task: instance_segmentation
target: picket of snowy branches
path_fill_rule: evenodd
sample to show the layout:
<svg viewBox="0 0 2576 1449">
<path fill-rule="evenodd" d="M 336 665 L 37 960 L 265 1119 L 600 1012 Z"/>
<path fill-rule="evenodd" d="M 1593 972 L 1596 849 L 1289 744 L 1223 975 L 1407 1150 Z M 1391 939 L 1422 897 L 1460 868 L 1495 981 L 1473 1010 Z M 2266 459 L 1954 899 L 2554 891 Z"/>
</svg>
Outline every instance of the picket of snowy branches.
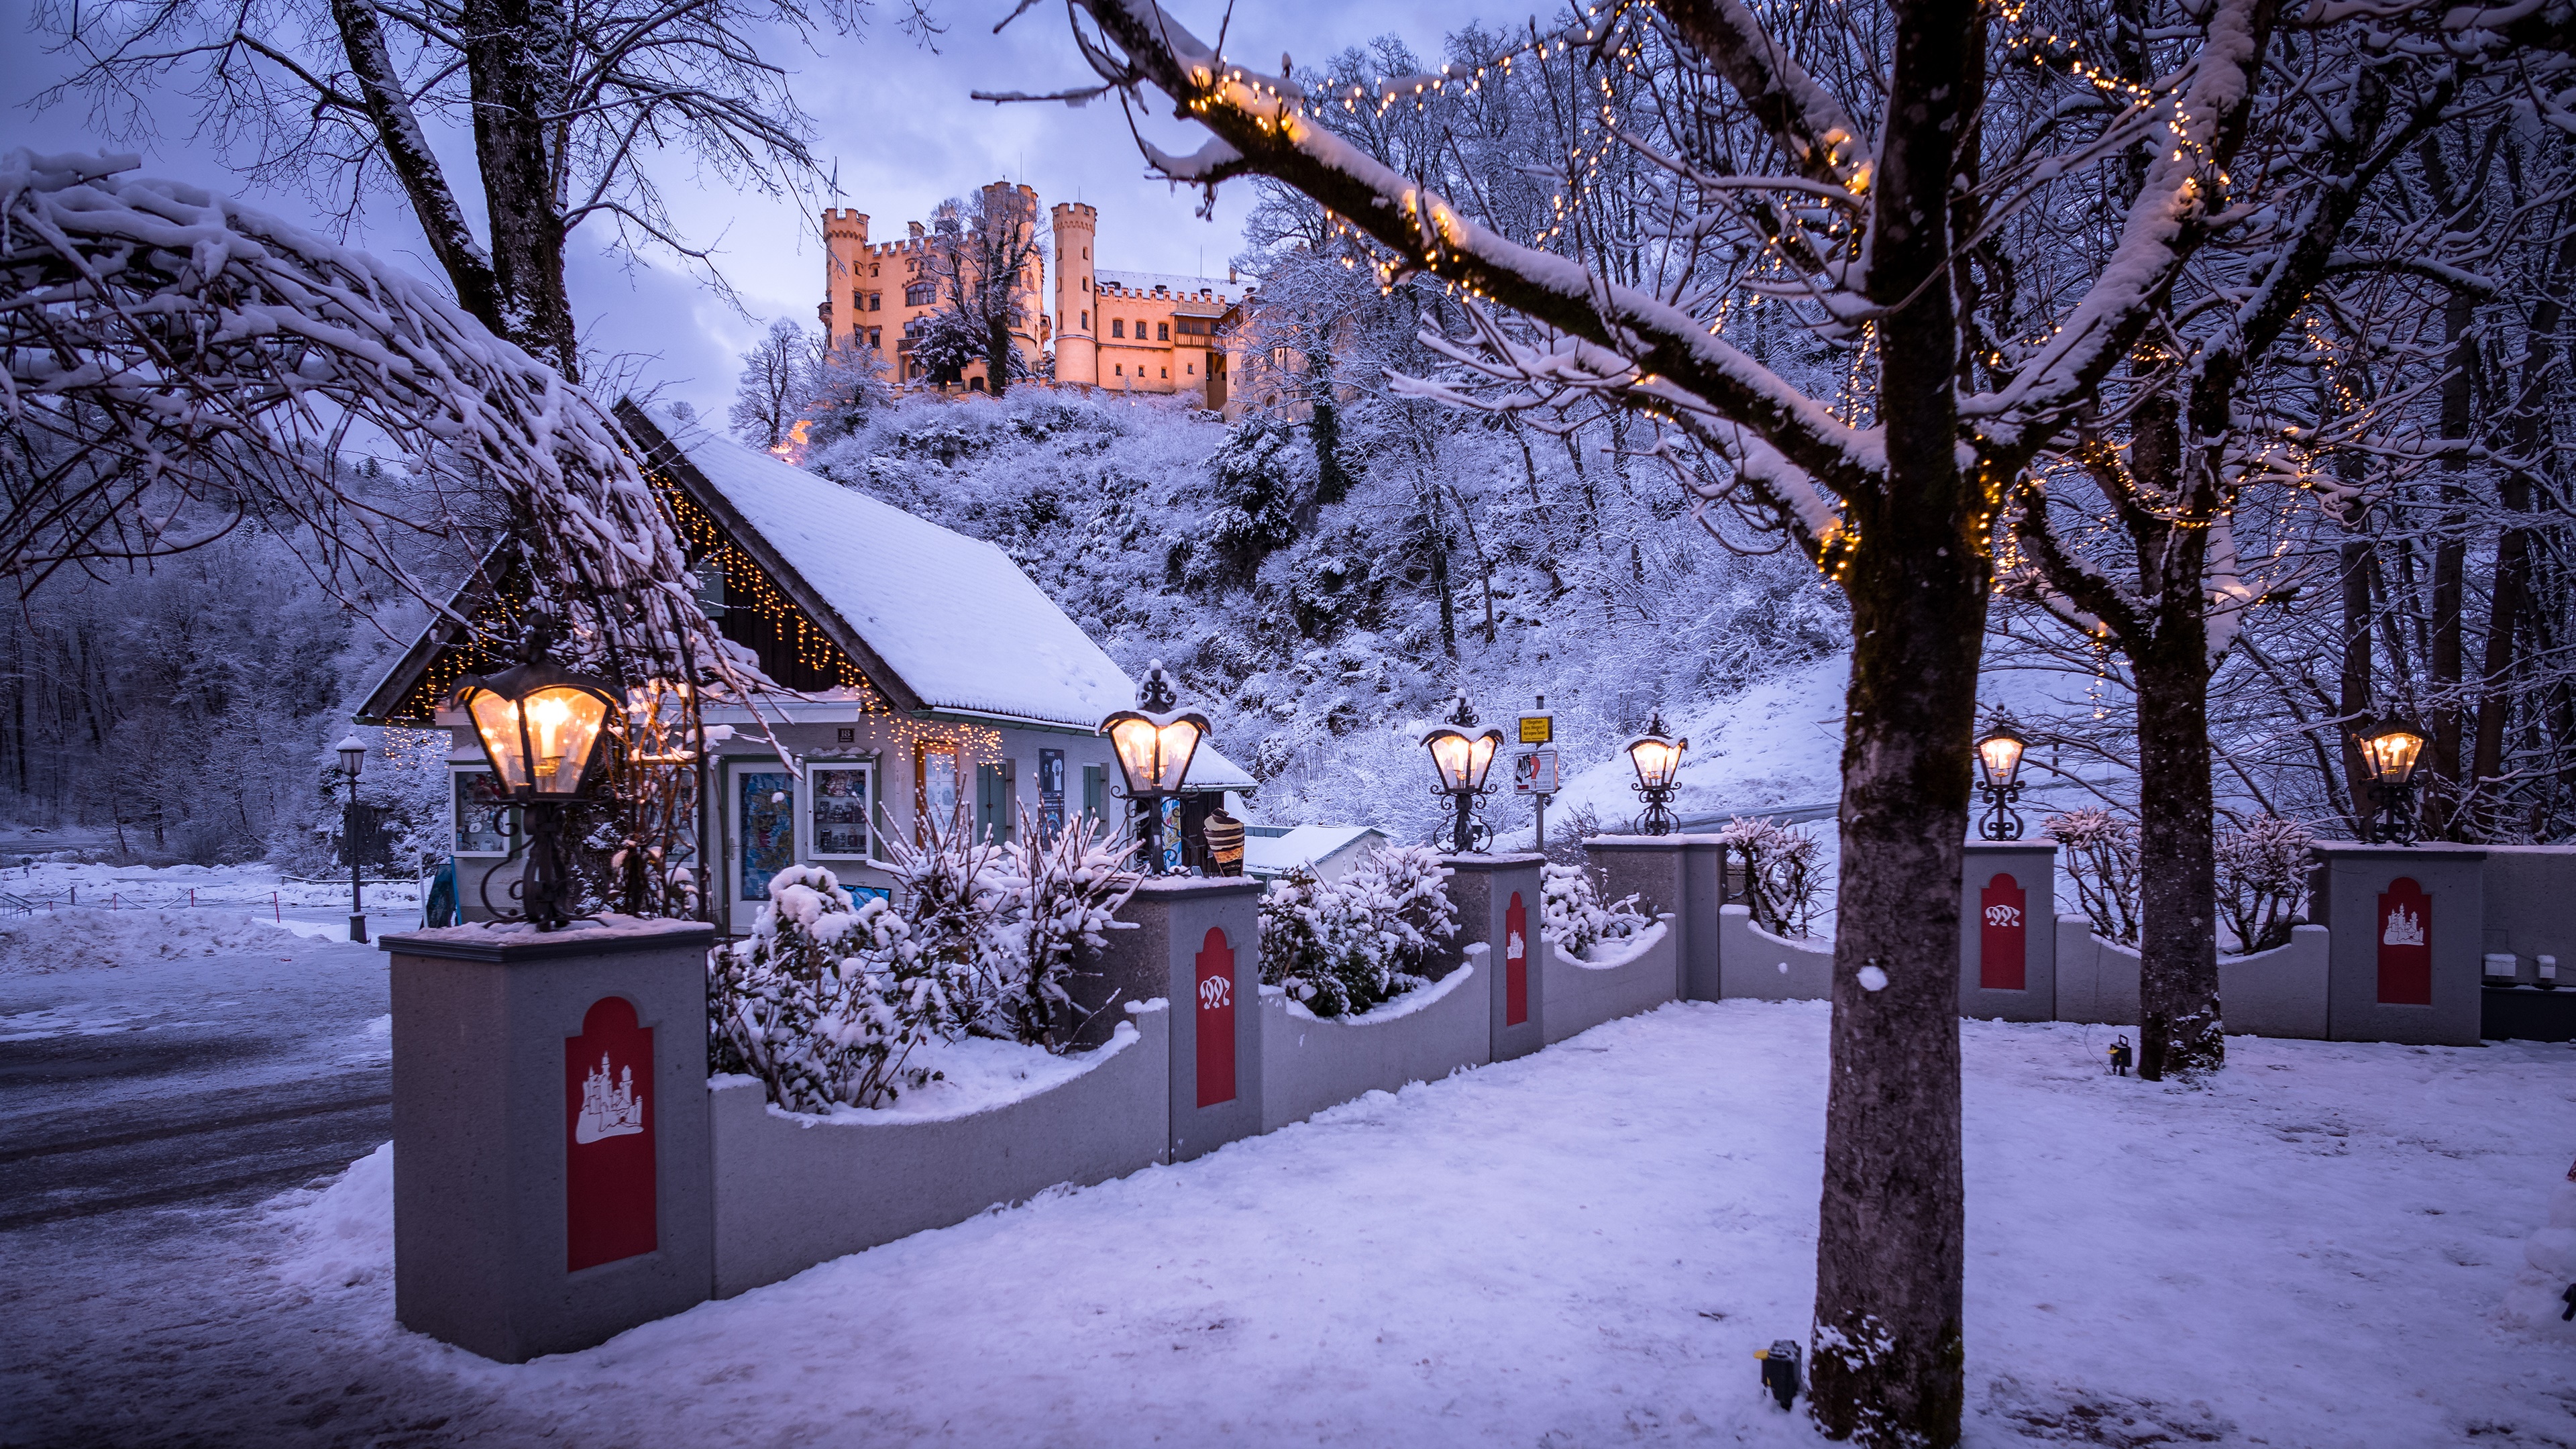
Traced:
<svg viewBox="0 0 2576 1449">
<path fill-rule="evenodd" d="M 758 1077 L 777 1106 L 804 1114 L 887 1105 L 931 1078 L 916 1056 L 927 1044 L 984 1036 L 1062 1054 L 1081 1024 L 1070 989 L 1082 952 L 1099 950 L 1112 930 L 1133 928 L 1114 917 L 1141 879 L 1128 865 L 1133 845 L 1108 839 L 1086 815 L 1049 836 L 1024 813 L 1018 837 L 1006 844 L 979 837 L 960 819 L 916 845 L 890 840 L 896 895 L 856 897 L 826 868 L 798 864 L 773 875 L 749 937 L 717 948 L 709 960 L 709 1039 L 713 1068 Z"/>
</svg>

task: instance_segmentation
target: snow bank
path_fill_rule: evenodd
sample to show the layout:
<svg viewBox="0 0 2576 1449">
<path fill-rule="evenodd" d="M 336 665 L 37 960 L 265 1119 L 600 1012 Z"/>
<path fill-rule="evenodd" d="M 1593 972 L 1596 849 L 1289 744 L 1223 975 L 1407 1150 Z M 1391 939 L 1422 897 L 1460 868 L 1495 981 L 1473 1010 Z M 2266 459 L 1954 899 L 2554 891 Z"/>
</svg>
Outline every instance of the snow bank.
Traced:
<svg viewBox="0 0 2576 1449">
<path fill-rule="evenodd" d="M 276 925 L 240 912 L 175 909 L 110 910 L 82 907 L 0 919 L 0 971 L 38 972 L 263 951 L 289 940 Z"/>
<path fill-rule="evenodd" d="M 287 1230 L 287 1246 L 276 1261 L 275 1272 L 290 1283 L 309 1288 L 336 1288 L 366 1284 L 390 1275 L 394 1257 L 393 1216 L 393 1143 L 387 1141 L 318 1191 L 300 1191 L 271 1202 Z"/>
<path fill-rule="evenodd" d="M 770 1114 L 803 1125 L 949 1121 L 1003 1108 L 1061 1086 L 1099 1067 L 1138 1041 L 1135 1027 L 1121 1022 L 1109 1043 L 1095 1051 L 1057 1055 L 1035 1046 L 983 1038 L 946 1042 L 935 1038 L 912 1051 L 904 1065 L 937 1073 L 938 1078 L 903 1090 L 894 1103 L 877 1109 L 839 1105 L 826 1114 L 793 1114 L 771 1103 Z M 757 1080 L 745 1077 L 729 1077 L 722 1080 Z"/>
<path fill-rule="evenodd" d="M 2546 1224 L 2531 1234 L 2523 1246 L 2525 1268 L 2505 1296 L 2503 1317 L 2509 1324 L 2570 1342 L 2576 1342 L 2576 1323 L 2567 1316 L 2576 1305 L 2576 1167 L 2571 1167 L 2565 1178 L 2552 1188 Z"/>
</svg>

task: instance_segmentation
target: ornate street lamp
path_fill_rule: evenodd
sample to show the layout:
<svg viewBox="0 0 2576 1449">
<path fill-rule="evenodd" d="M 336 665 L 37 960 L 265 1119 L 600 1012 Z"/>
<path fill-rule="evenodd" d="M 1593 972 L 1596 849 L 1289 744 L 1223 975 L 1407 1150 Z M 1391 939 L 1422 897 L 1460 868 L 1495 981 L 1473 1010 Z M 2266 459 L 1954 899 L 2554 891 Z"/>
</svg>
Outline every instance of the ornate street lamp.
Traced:
<svg viewBox="0 0 2576 1449">
<path fill-rule="evenodd" d="M 1991 806 L 1979 825 L 1980 838 L 1991 841 L 2009 841 L 2021 838 L 2025 822 L 2012 807 L 2021 792 L 2016 778 L 2028 742 L 2006 715 L 1998 713 L 1994 726 L 1975 743 L 1980 772 L 1979 794 Z"/>
<path fill-rule="evenodd" d="M 461 679 L 454 700 L 469 715 L 494 776 L 498 797 L 521 810 L 522 826 L 514 834 L 512 858 L 524 847 L 527 861 L 510 891 L 520 901 L 517 912 L 492 911 L 495 919 L 528 921 L 541 931 L 557 930 L 571 921 L 564 908 L 569 886 L 561 843 L 563 808 L 579 791 L 596 760 L 608 715 L 619 703 L 605 682 L 565 669 L 543 658 L 543 637 L 532 633 L 525 649 L 530 661 L 486 677 Z M 506 808 L 495 809 L 494 831 L 510 831 Z M 484 875 L 482 890 L 486 910 L 490 880 L 508 859 Z"/>
<path fill-rule="evenodd" d="M 2361 821 L 2365 843 L 2412 845 L 2418 840 L 2414 776 L 2426 736 L 2411 725 L 2396 721 L 2368 723 L 2356 737 L 2369 779 L 2369 795 L 2374 808 Z"/>
<path fill-rule="evenodd" d="M 1162 802 L 1180 793 L 1197 747 L 1211 726 L 1203 713 L 1179 710 L 1177 696 L 1162 660 L 1154 659 L 1140 687 L 1136 709 L 1116 711 L 1104 719 L 1097 732 L 1110 738 L 1124 784 L 1126 797 L 1135 802 L 1141 822 L 1140 835 L 1147 847 L 1146 874 L 1167 874 L 1162 851 Z"/>
<path fill-rule="evenodd" d="M 362 858 L 360 853 L 358 783 L 367 745 L 352 733 L 336 745 L 341 771 L 346 778 L 348 797 L 344 813 L 343 841 L 351 871 L 352 897 L 349 931 L 349 941 L 363 944 L 369 940 L 363 904 Z"/>
<path fill-rule="evenodd" d="M 1429 751 L 1438 781 L 1434 793 L 1451 796 L 1454 808 L 1453 853 L 1482 852 L 1491 839 L 1491 830 L 1473 817 L 1473 801 L 1477 796 L 1495 793 L 1485 782 L 1488 769 L 1504 738 L 1500 729 L 1488 729 L 1478 736 L 1464 733 L 1479 722 L 1461 692 L 1453 698 L 1447 725 L 1428 732 L 1421 742 Z"/>
<path fill-rule="evenodd" d="M 1630 742 L 1626 748 L 1638 779 L 1632 789 L 1644 802 L 1646 807 L 1637 824 L 1642 834 L 1659 836 L 1671 833 L 1679 823 L 1668 807 L 1676 789 L 1677 774 L 1688 740 L 1667 738 L 1659 707 L 1653 714 L 1646 734 Z"/>
</svg>

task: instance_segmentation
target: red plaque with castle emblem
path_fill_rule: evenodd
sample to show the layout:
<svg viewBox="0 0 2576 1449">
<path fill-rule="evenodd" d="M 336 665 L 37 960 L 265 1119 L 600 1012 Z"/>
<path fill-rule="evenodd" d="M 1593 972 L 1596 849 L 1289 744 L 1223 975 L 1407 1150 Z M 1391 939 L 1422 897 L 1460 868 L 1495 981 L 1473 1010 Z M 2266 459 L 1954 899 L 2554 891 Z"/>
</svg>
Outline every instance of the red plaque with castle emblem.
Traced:
<svg viewBox="0 0 2576 1449">
<path fill-rule="evenodd" d="M 1510 896 L 1505 917 L 1506 939 L 1505 966 L 1505 1022 L 1506 1026 L 1524 1024 L 1528 1019 L 1528 971 L 1526 941 L 1526 911 L 1521 894 L 1515 892 Z"/>
<path fill-rule="evenodd" d="M 653 1070 L 653 1030 L 640 1026 L 633 1004 L 613 995 L 595 1002 L 585 1014 L 582 1034 L 565 1039 L 568 1271 L 575 1271 L 654 1251 L 657 1245 L 654 1115 L 650 1099 Z"/>
<path fill-rule="evenodd" d="M 2432 1005 L 2432 973 L 2429 941 L 2431 925 L 2429 897 L 2414 879 L 2399 877 L 2379 897 L 2374 933 L 2377 941 L 2378 997 L 2379 1004 Z"/>
<path fill-rule="evenodd" d="M 2012 875 L 1999 872 L 1981 892 L 1979 984 L 1982 989 L 2026 990 L 2027 943 L 2026 892 Z"/>
<path fill-rule="evenodd" d="M 1195 961 L 1196 986 L 1195 1051 L 1198 1106 L 1204 1108 L 1232 1101 L 1237 1097 L 1234 980 L 1235 954 L 1221 928 L 1210 928 Z"/>
</svg>

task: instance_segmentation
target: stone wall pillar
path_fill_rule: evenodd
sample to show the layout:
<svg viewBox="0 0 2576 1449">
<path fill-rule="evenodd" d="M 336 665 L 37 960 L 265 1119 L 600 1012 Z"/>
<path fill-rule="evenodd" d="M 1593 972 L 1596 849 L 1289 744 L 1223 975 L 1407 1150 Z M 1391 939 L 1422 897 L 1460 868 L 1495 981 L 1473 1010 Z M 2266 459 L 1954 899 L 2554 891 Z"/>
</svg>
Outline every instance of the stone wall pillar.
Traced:
<svg viewBox="0 0 2576 1449">
<path fill-rule="evenodd" d="M 2485 850 L 2451 845 L 2385 846 L 2320 841 L 2313 849 L 2311 919 L 2330 928 L 2327 1031 L 2331 1039 L 2471 1046 L 2480 1039 Z"/>
<path fill-rule="evenodd" d="M 1715 1000 L 1720 998 L 1718 910 L 1731 898 L 1726 849 L 1710 837 L 1688 835 L 1661 836 L 1595 836 L 1583 843 L 1606 902 L 1637 893 L 1640 909 L 1650 916 L 1672 914 L 1670 926 L 1676 941 L 1678 999 Z"/>
<path fill-rule="evenodd" d="M 1102 952 L 1075 978 L 1074 1005 L 1088 1016 L 1077 1043 L 1088 1046 L 1108 1039 L 1128 1002 L 1165 998 L 1171 1006 L 1169 1041 L 1169 1160 L 1183 1161 L 1263 1130 L 1258 901 L 1266 883 L 1248 878 L 1154 877 L 1143 882 L 1118 916 L 1135 929 L 1111 931 Z"/>
<path fill-rule="evenodd" d="M 711 1297 L 713 1270 L 706 997 L 711 926 L 692 922 L 652 922 L 542 934 L 467 926 L 381 938 L 391 958 L 397 1318 L 404 1326 L 504 1363 L 583 1348 Z"/>
<path fill-rule="evenodd" d="M 1535 1052 L 1544 1046 L 1540 874 L 1546 858 L 1537 854 L 1469 855 L 1441 857 L 1454 872 L 1448 884 L 1460 917 L 1460 947 L 1480 941 L 1490 946 L 1485 965 L 1494 973 L 1491 990 L 1492 1060 L 1501 1061 Z"/>
<path fill-rule="evenodd" d="M 2057 936 L 2054 896 L 2056 847 L 2048 843 L 1971 841 L 1964 848 L 1961 905 L 1961 954 L 1958 1001 L 1961 1016 L 2044 1022 L 2056 1018 Z"/>
</svg>

